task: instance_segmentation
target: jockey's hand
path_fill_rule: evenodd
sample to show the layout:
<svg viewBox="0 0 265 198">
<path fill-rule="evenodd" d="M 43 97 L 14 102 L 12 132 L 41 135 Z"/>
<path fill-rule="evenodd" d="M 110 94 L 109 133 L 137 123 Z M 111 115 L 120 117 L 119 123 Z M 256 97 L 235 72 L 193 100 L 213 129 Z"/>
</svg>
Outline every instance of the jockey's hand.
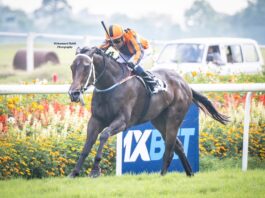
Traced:
<svg viewBox="0 0 265 198">
<path fill-rule="evenodd" d="M 132 69 L 134 69 L 135 65 L 131 62 L 128 62 L 127 66 L 128 64 L 128 68 L 129 67 Z"/>
</svg>

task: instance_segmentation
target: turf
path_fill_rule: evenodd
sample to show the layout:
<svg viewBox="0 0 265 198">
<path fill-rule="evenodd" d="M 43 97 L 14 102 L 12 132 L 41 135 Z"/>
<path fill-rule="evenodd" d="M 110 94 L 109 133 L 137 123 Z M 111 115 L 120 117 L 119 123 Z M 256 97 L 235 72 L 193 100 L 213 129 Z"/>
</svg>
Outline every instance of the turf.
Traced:
<svg viewBox="0 0 265 198">
<path fill-rule="evenodd" d="M 163 177 L 157 174 L 126 175 L 122 176 L 103 176 L 96 179 L 86 178 L 86 177 L 74 179 L 62 178 L 52 178 L 28 180 L 22 179 L 15 179 L 4 181 L 0 181 L 0 193 L 1 197 L 9 198 L 22 197 L 46 197 L 44 198 L 53 197 L 107 197 L 148 197 L 152 198 L 159 197 L 222 197 L 257 197 L 264 197 L 265 191 L 264 185 L 265 181 L 265 170 L 251 170 L 243 173 L 240 169 L 221 169 L 221 170 L 197 173 L 194 177 L 189 178 L 182 173 L 170 173 Z"/>
</svg>

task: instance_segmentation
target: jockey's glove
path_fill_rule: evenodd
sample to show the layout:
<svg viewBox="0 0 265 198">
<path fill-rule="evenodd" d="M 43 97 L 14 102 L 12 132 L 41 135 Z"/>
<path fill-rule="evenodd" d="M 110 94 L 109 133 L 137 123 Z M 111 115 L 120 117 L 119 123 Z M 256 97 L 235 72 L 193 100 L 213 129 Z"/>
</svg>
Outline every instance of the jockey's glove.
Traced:
<svg viewBox="0 0 265 198">
<path fill-rule="evenodd" d="M 130 62 L 129 61 L 127 65 L 129 65 L 127 66 L 134 70 L 135 65 L 133 64 L 135 63 Z"/>
</svg>

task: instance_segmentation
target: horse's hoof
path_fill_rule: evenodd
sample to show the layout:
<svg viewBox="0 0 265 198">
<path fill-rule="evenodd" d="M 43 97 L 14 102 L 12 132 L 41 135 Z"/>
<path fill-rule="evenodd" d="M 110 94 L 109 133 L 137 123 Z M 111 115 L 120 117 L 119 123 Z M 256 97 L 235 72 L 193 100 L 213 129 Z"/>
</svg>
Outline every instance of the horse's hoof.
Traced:
<svg viewBox="0 0 265 198">
<path fill-rule="evenodd" d="M 98 170 L 92 170 L 89 175 L 90 178 L 96 178 L 100 176 L 101 174 L 100 169 L 96 169 Z"/>
<path fill-rule="evenodd" d="M 73 171 L 74 172 L 71 172 L 68 176 L 68 178 L 72 179 L 78 176 L 79 174 Z"/>
<path fill-rule="evenodd" d="M 160 175 L 163 176 L 165 176 L 167 172 L 168 171 L 161 171 Z"/>
<path fill-rule="evenodd" d="M 189 177 L 193 177 L 194 175 L 194 173 L 192 172 L 190 173 L 188 173 L 187 176 Z"/>
</svg>

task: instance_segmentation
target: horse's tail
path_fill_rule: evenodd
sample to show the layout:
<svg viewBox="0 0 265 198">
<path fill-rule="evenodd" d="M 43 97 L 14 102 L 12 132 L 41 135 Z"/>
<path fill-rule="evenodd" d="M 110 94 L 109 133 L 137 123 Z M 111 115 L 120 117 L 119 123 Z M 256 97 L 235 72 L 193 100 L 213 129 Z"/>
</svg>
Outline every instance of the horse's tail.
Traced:
<svg viewBox="0 0 265 198">
<path fill-rule="evenodd" d="M 213 105 L 208 99 L 208 98 L 197 92 L 192 89 L 193 101 L 199 108 L 207 114 L 211 116 L 212 118 L 225 125 L 226 124 L 229 122 L 229 117 L 228 117 L 224 115 L 219 113 Z"/>
</svg>

